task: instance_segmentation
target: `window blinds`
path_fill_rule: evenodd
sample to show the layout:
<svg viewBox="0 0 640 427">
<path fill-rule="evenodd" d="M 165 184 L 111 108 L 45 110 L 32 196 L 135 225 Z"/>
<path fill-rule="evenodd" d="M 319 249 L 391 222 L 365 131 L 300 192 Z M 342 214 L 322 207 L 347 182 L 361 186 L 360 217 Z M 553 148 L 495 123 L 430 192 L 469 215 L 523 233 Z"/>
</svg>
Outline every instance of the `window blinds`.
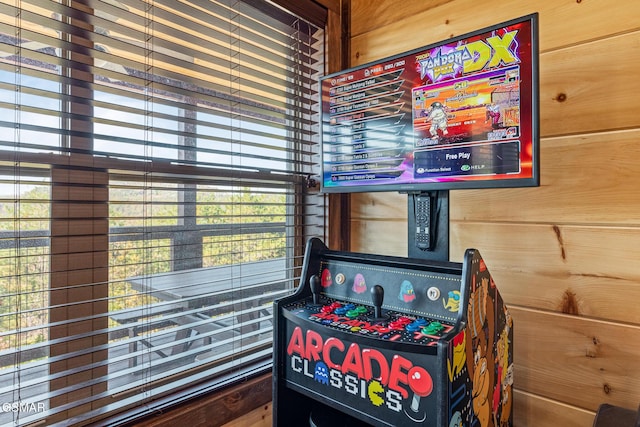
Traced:
<svg viewBox="0 0 640 427">
<path fill-rule="evenodd" d="M 11 405 L 0 413 L 0 424 L 86 425 L 121 413 L 124 420 L 152 411 L 168 396 L 175 402 L 201 390 L 217 388 L 258 369 L 268 369 L 271 363 L 272 301 L 291 292 L 297 284 L 304 242 L 311 236 L 324 237 L 325 199 L 310 188 L 318 159 L 317 77 L 324 67 L 323 30 L 267 2 L 219 0 L 160 1 L 114 0 L 94 1 L 0 0 L 0 403 Z"/>
</svg>

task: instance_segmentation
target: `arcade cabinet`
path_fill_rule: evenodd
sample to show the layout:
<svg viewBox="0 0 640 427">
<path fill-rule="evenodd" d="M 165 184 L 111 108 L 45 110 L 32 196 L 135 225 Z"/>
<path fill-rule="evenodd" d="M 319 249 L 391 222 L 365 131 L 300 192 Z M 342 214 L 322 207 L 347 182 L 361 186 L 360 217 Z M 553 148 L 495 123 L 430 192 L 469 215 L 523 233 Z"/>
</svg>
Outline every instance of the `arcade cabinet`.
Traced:
<svg viewBox="0 0 640 427">
<path fill-rule="evenodd" d="M 462 263 L 449 262 L 449 190 L 539 186 L 539 148 L 538 15 L 526 16 L 320 78 L 321 184 L 324 193 L 390 191 L 408 194 L 408 258 L 333 251 L 316 238 L 308 242 L 300 283 L 295 293 L 274 303 L 275 329 L 273 381 L 273 426 L 352 426 L 512 427 L 513 386 L 513 321 L 478 250 L 467 249 Z"/>
<path fill-rule="evenodd" d="M 512 426 L 513 330 L 512 320 L 485 263 L 477 250 L 467 249 L 463 263 L 444 262 L 333 251 L 314 237 L 307 245 L 300 285 L 295 293 L 276 302 L 273 384 L 273 426 L 281 426 L 442 426 Z"/>
</svg>

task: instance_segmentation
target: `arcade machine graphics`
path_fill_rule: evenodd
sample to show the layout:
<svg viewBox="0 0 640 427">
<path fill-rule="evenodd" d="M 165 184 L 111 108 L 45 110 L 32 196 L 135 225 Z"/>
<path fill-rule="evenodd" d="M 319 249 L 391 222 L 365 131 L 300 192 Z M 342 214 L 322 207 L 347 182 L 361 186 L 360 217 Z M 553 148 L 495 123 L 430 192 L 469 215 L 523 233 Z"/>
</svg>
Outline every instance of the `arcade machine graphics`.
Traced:
<svg viewBox="0 0 640 427">
<path fill-rule="evenodd" d="M 466 251 L 463 263 L 443 262 L 345 252 L 331 251 L 319 239 L 311 239 L 307 246 L 300 285 L 294 294 L 275 302 L 276 321 L 274 351 L 273 426 L 388 426 L 495 427 L 512 425 L 513 341 L 512 319 L 480 254 L 472 248 Z"/>
</svg>

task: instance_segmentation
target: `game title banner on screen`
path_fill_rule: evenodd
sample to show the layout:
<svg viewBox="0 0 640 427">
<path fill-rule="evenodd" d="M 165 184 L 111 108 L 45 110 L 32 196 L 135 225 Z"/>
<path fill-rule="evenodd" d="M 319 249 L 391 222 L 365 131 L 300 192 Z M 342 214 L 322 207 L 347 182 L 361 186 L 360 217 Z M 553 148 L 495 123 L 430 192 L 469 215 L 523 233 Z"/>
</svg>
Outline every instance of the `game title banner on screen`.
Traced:
<svg viewBox="0 0 640 427">
<path fill-rule="evenodd" d="M 537 42 L 537 15 L 531 15 L 404 54 L 321 78 L 322 103 L 323 191 L 347 191 L 418 190 L 538 185 L 537 160 L 538 151 Z"/>
</svg>

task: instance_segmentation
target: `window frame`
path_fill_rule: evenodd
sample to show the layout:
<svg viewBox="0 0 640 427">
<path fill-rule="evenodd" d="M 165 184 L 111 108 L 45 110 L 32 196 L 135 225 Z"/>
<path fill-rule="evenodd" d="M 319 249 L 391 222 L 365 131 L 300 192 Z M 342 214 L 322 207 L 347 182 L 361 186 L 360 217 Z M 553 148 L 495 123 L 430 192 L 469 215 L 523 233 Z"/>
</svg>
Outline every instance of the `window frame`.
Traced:
<svg viewBox="0 0 640 427">
<path fill-rule="evenodd" d="M 51 264 L 50 305 L 60 307 L 60 311 L 53 308 L 50 313 L 50 323 L 59 321 L 64 325 L 51 328 L 50 339 L 62 338 L 75 334 L 108 328 L 107 317 L 96 319 L 96 314 L 108 313 L 107 303 L 108 295 L 109 218 L 108 209 L 109 204 L 108 189 L 110 179 L 122 170 L 133 170 L 136 166 L 125 160 L 92 157 L 92 140 L 83 136 L 83 132 L 92 134 L 93 122 L 78 120 L 75 113 L 80 112 L 84 115 L 92 115 L 90 102 L 63 105 L 63 110 L 69 117 L 64 126 L 82 132 L 68 132 L 63 135 L 65 152 L 55 154 L 31 153 L 0 153 L 0 162 L 16 162 L 26 165 L 30 164 L 49 165 L 51 192 Z M 122 423 L 149 413 L 181 403 L 191 402 L 194 398 L 214 392 L 220 397 L 236 391 L 230 387 L 248 379 L 263 384 L 270 367 L 268 363 L 252 369 L 247 369 L 241 375 L 234 373 L 223 378 L 191 388 L 186 389 L 141 408 L 133 408 L 120 414 L 111 421 Z M 158 164 L 147 165 L 146 173 L 172 174 L 177 171 L 192 172 L 188 165 Z M 57 292 L 57 288 L 72 284 L 98 283 L 105 284 L 92 286 L 90 298 L 80 293 L 72 295 L 68 292 Z M 72 222 L 69 213 L 74 211 L 86 218 L 85 229 L 75 231 L 70 235 L 68 230 L 78 224 Z M 321 0 L 323 10 L 329 6 L 328 16 L 320 19 L 340 19 L 335 9 L 340 0 Z M 80 252 L 85 269 L 70 282 L 68 274 L 69 265 L 77 262 Z M 65 323 L 69 320 L 67 304 L 75 304 L 77 317 L 91 317 L 89 321 L 77 322 L 71 326 Z M 75 362 L 85 364 L 107 359 L 107 350 L 82 357 Z M 304 196 L 308 182 L 302 180 L 294 183 L 302 190 L 296 193 L 298 198 L 293 204 L 297 208 L 305 205 Z M 90 346 L 103 346 L 109 341 L 106 333 L 92 336 Z M 68 351 L 67 344 L 52 344 L 49 353 L 50 357 Z M 93 190 L 89 196 L 76 191 L 78 183 L 91 182 Z M 65 394 L 52 399 L 52 406 L 63 404 L 73 399 L 73 394 Z M 75 68 L 69 71 L 69 77 L 73 79 L 75 74 L 90 73 L 91 64 L 86 64 L 85 69 Z M 85 94 L 92 90 L 89 84 L 85 87 L 69 86 L 69 90 L 81 90 L 85 99 L 92 99 Z M 76 55 L 90 56 L 89 47 L 86 52 L 68 52 L 68 59 L 74 61 Z M 204 175 L 220 177 L 220 170 L 201 170 Z M 83 250 L 70 254 L 67 247 L 78 243 Z M 37 174 L 47 174 L 47 168 L 36 167 L 32 171 Z M 106 391 L 106 384 L 96 384 L 94 392 Z M 79 302 L 97 299 L 103 301 L 84 305 Z M 318 10 L 316 2 L 309 0 L 312 12 Z M 301 5 L 301 2 L 276 1 L 280 3 Z M 98 377 L 107 373 L 99 369 L 95 373 Z M 89 11 L 89 1 L 80 0 L 84 4 Z M 79 236 L 93 235 L 89 241 Z M 55 363 L 50 373 L 56 373 Z M 86 168 L 87 161 L 91 163 L 91 168 Z M 294 238 L 299 239 L 303 233 L 297 234 Z M 86 62 L 86 57 L 76 63 Z M 59 366 L 63 372 L 67 366 Z M 265 399 L 256 399 L 255 404 Z M 294 228 L 302 228 L 302 223 Z M 22 167 L 25 172 L 30 168 Z M 263 178 L 269 178 L 265 172 Z"/>
</svg>

